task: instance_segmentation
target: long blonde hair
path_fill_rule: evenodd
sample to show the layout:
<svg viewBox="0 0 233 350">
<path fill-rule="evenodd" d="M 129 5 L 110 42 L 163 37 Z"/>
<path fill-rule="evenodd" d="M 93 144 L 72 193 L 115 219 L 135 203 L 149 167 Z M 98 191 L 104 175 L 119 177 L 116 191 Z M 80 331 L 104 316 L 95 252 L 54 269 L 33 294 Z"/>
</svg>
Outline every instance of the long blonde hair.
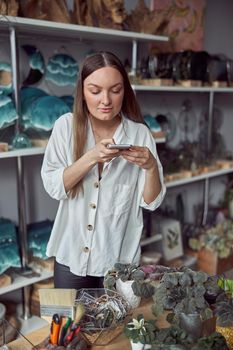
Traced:
<svg viewBox="0 0 233 350">
<path fill-rule="evenodd" d="M 83 84 L 85 79 L 96 70 L 105 67 L 112 67 L 118 70 L 123 77 L 124 89 L 124 94 L 121 111 L 124 115 L 126 117 L 136 122 L 144 123 L 140 108 L 136 100 L 134 92 L 131 86 L 126 72 L 123 65 L 116 55 L 110 52 L 102 51 L 86 57 L 81 68 L 78 79 L 74 103 L 73 116 L 73 143 L 74 147 L 73 156 L 74 161 L 78 160 L 84 153 L 84 151 L 87 139 L 88 111 L 83 92 Z M 79 192 L 82 187 L 82 180 L 78 184 L 71 189 L 70 194 L 71 198 L 74 198 Z"/>
</svg>

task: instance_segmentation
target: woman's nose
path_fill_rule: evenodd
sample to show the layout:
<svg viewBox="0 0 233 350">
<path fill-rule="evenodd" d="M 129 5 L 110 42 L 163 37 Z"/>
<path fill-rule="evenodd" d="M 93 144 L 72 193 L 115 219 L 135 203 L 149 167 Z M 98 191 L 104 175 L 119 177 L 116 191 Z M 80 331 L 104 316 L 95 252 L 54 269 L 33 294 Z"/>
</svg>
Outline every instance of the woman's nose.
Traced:
<svg viewBox="0 0 233 350">
<path fill-rule="evenodd" d="M 110 104 L 110 100 L 109 93 L 107 92 L 103 92 L 102 99 L 102 103 L 105 105 L 109 105 Z"/>
</svg>

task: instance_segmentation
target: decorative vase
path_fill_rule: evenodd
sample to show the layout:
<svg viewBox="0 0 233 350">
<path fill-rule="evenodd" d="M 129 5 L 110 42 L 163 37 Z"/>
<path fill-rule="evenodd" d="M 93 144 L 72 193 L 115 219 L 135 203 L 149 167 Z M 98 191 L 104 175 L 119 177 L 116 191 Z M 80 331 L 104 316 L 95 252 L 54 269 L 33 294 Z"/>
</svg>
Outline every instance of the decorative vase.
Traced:
<svg viewBox="0 0 233 350">
<path fill-rule="evenodd" d="M 216 328 L 216 332 L 218 332 L 222 334 L 225 338 L 228 346 L 230 348 L 228 349 L 233 349 L 233 326 L 226 327 L 222 327 L 217 325 Z"/>
<path fill-rule="evenodd" d="M 119 278 L 116 282 L 116 288 L 117 292 L 121 294 L 129 303 L 132 308 L 133 309 L 138 307 L 141 301 L 141 297 L 135 295 L 132 289 L 132 285 L 133 281 L 126 281 L 124 282 L 120 279 Z"/>
<path fill-rule="evenodd" d="M 144 350 L 151 349 L 151 345 L 147 344 L 143 344 L 140 342 L 134 343 L 132 342 L 134 341 L 130 340 L 132 350 Z"/>
</svg>

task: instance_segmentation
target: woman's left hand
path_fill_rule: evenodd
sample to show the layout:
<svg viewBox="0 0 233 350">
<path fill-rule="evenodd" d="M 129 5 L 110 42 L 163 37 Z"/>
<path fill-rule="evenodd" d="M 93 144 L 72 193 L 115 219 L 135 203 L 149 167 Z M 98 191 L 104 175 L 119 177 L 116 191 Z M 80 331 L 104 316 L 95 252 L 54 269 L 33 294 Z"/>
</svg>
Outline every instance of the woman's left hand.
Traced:
<svg viewBox="0 0 233 350">
<path fill-rule="evenodd" d="M 148 147 L 135 146 L 131 146 L 129 150 L 125 150 L 120 152 L 120 155 L 125 159 L 131 163 L 135 164 L 142 168 L 146 170 L 151 170 L 156 168 L 157 164 L 156 160 L 151 152 Z"/>
</svg>

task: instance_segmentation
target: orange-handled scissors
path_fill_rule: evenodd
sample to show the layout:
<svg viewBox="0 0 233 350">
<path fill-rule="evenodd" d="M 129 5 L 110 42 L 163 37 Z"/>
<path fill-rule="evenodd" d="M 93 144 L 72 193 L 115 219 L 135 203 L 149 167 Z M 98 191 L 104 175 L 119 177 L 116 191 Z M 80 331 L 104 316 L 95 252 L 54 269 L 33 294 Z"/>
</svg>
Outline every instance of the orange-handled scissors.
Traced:
<svg viewBox="0 0 233 350">
<path fill-rule="evenodd" d="M 58 314 L 54 314 L 52 320 L 50 332 L 50 343 L 54 345 L 57 345 L 58 343 L 59 335 L 61 324 L 61 320 Z"/>
</svg>

